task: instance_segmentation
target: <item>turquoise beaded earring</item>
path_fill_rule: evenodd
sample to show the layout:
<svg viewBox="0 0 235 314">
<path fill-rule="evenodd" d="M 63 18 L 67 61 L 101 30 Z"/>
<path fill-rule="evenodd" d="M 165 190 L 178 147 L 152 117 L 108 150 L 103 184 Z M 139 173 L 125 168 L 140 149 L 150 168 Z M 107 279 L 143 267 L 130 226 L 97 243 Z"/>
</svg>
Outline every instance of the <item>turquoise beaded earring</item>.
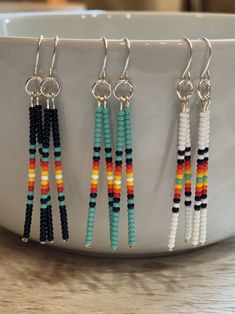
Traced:
<svg viewBox="0 0 235 314">
<path fill-rule="evenodd" d="M 87 226 L 85 244 L 87 248 L 91 247 L 93 243 L 94 227 L 95 218 L 96 210 L 96 203 L 98 192 L 98 187 L 100 171 L 100 156 L 101 148 L 102 134 L 103 132 L 104 140 L 105 152 L 106 168 L 107 184 L 109 215 L 109 227 L 111 233 L 111 218 L 113 202 L 113 188 L 114 184 L 112 152 L 111 132 L 110 125 L 110 116 L 109 109 L 107 105 L 107 102 L 111 95 L 112 91 L 110 82 L 106 79 L 106 73 L 107 55 L 108 43 L 106 38 L 102 38 L 103 44 L 104 44 L 105 54 L 103 64 L 98 80 L 94 84 L 92 88 L 92 93 L 97 101 L 97 105 L 95 113 L 95 124 L 94 137 L 93 156 L 90 189 L 89 206 L 88 211 Z"/>
<path fill-rule="evenodd" d="M 128 244 L 132 249 L 136 244 L 135 225 L 134 192 L 134 178 L 133 169 L 132 146 L 132 136 L 131 113 L 131 109 L 129 105 L 129 102 L 133 95 L 133 86 L 129 79 L 127 70 L 129 65 L 130 55 L 130 41 L 126 38 L 121 39 L 126 44 L 127 50 L 127 55 L 125 65 L 119 80 L 115 85 L 113 91 L 114 96 L 119 102 L 119 109 L 117 117 L 116 151 L 114 183 L 114 193 L 111 228 L 111 248 L 114 252 L 118 247 L 118 238 L 119 228 L 120 208 L 122 181 L 122 174 L 123 152 L 125 146 L 126 177 L 127 199 L 128 227 Z"/>
</svg>

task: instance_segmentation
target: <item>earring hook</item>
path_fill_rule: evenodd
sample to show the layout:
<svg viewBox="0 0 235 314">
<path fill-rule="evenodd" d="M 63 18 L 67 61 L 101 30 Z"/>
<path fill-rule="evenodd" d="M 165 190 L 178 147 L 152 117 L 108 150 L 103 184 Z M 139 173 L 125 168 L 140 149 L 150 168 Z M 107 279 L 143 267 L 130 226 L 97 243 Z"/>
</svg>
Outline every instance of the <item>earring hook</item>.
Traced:
<svg viewBox="0 0 235 314">
<path fill-rule="evenodd" d="M 126 43 L 127 53 L 126 61 L 122 72 L 121 75 L 121 79 L 127 79 L 128 75 L 127 70 L 129 65 L 130 55 L 130 42 L 128 38 L 127 37 L 123 37 L 125 38 L 122 38 L 122 42 L 123 41 Z"/>
<path fill-rule="evenodd" d="M 56 55 L 59 39 L 59 38 L 57 35 L 54 40 L 54 49 L 52 58 L 51 65 L 49 71 L 49 76 L 51 77 L 53 73 L 55 62 Z"/>
<path fill-rule="evenodd" d="M 211 42 L 205 37 L 201 37 L 200 39 L 204 41 L 206 43 L 208 50 L 208 57 L 205 67 L 200 76 L 202 78 L 204 78 L 206 74 L 208 78 L 210 75 L 209 70 L 208 70 L 210 65 L 211 59 L 212 49 Z"/>
<path fill-rule="evenodd" d="M 189 51 L 189 57 L 188 62 L 185 69 L 182 73 L 181 78 L 183 79 L 187 77 L 188 79 L 190 78 L 190 74 L 189 69 L 191 65 L 192 60 L 193 48 L 192 43 L 187 37 L 183 37 L 183 39 L 186 43 L 188 47 Z"/>
<path fill-rule="evenodd" d="M 43 38 L 44 38 L 43 35 L 40 35 L 39 39 L 38 40 L 37 50 L 35 62 L 34 75 L 37 76 L 38 76 L 38 68 L 39 60 L 40 48 Z"/>
<path fill-rule="evenodd" d="M 99 77 L 101 79 L 105 79 L 106 77 L 106 69 L 108 53 L 108 42 L 106 38 L 104 36 L 101 40 L 103 41 L 104 49 L 104 59 L 103 63 Z"/>
</svg>

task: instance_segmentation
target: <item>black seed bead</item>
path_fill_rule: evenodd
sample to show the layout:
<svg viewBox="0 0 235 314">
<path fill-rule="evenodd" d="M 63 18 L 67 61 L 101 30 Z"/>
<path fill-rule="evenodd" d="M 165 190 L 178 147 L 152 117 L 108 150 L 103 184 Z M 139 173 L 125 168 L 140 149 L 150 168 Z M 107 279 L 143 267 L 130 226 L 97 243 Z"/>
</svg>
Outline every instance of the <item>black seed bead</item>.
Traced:
<svg viewBox="0 0 235 314">
<path fill-rule="evenodd" d="M 189 201 L 185 201 L 184 204 L 186 206 L 191 206 L 191 203 L 193 202 Z"/>
<path fill-rule="evenodd" d="M 199 155 L 203 155 L 204 153 L 204 149 L 199 149 L 198 152 Z"/>
<path fill-rule="evenodd" d="M 42 157 L 47 158 L 49 157 L 49 153 L 47 152 L 42 152 Z"/>
<path fill-rule="evenodd" d="M 95 198 L 97 197 L 97 193 L 90 193 L 90 197 Z"/>
<path fill-rule="evenodd" d="M 204 157 L 204 161 L 208 162 L 207 161 L 210 159 L 208 157 Z"/>
<path fill-rule="evenodd" d="M 40 213 L 40 242 L 46 242 L 47 238 L 47 209 L 41 208 Z"/>
<path fill-rule="evenodd" d="M 108 193 L 109 198 L 110 197 L 113 197 L 114 195 L 114 193 Z M 98 195 L 96 194 L 95 192 L 96 196 Z"/>
<path fill-rule="evenodd" d="M 190 191 L 185 191 L 185 196 L 190 197 L 192 194 Z"/>
<path fill-rule="evenodd" d="M 201 205 L 194 205 L 194 210 L 200 210 L 201 209 Z"/>
<path fill-rule="evenodd" d="M 174 213 L 178 213 L 179 212 L 179 208 L 175 207 L 172 207 L 172 212 Z"/>
<path fill-rule="evenodd" d="M 107 153 L 108 153 L 112 152 L 112 148 L 107 148 L 106 146 L 105 151 Z"/>
<path fill-rule="evenodd" d="M 201 201 L 201 196 L 195 196 L 195 201 Z"/>
<path fill-rule="evenodd" d="M 185 160 L 187 161 L 191 160 L 191 156 L 185 156 Z"/>
<path fill-rule="evenodd" d="M 100 159 L 100 157 L 98 156 L 93 156 L 93 160 L 95 161 L 99 161 Z"/>
<path fill-rule="evenodd" d="M 51 242 L 52 241 L 54 240 L 53 223 L 52 208 L 52 207 L 53 206 L 49 205 L 47 207 L 47 241 Z M 50 197 L 49 195 L 48 199 L 48 201 Z"/>
<path fill-rule="evenodd" d="M 207 198 L 207 194 L 202 194 L 201 198 L 202 196 L 202 199 L 206 199 Z"/>
<path fill-rule="evenodd" d="M 33 208 L 33 205 L 31 204 L 26 204 L 26 209 L 30 209 L 29 210 Z"/>
<path fill-rule="evenodd" d="M 65 196 L 58 196 L 58 199 L 60 202 L 65 200 Z"/>
<path fill-rule="evenodd" d="M 122 156 L 123 154 L 123 152 L 121 151 L 117 151 L 115 152 L 116 156 Z"/>
<path fill-rule="evenodd" d="M 61 156 L 61 152 L 54 152 L 54 156 L 56 157 L 60 157 Z"/>
<path fill-rule="evenodd" d="M 31 154 L 35 154 L 36 153 L 36 149 L 29 149 L 29 153 Z"/>
<path fill-rule="evenodd" d="M 96 204 L 95 202 L 89 202 L 89 207 L 93 208 L 97 205 Z"/>
<path fill-rule="evenodd" d="M 129 199 L 133 199 L 134 198 L 134 194 L 128 194 L 127 197 Z"/>
<path fill-rule="evenodd" d="M 109 206 L 112 207 L 113 206 L 113 202 L 111 201 L 109 201 Z"/>
<path fill-rule="evenodd" d="M 203 203 L 201 204 L 201 208 L 205 209 L 206 207 L 207 209 L 207 204 Z"/>
<path fill-rule="evenodd" d="M 96 152 L 100 152 L 101 150 L 101 148 L 99 147 L 95 147 L 92 149 Z"/>
<path fill-rule="evenodd" d="M 41 198 L 43 199 L 40 200 L 41 204 L 46 204 L 48 200 L 46 199 Z"/>
<path fill-rule="evenodd" d="M 120 161 L 116 160 L 115 163 L 115 165 L 117 165 L 121 166 L 122 165 L 122 161 Z"/>
<path fill-rule="evenodd" d="M 199 164 L 203 164 L 204 160 L 198 159 L 197 160 L 198 165 Z"/>
<path fill-rule="evenodd" d="M 180 203 L 180 199 L 178 198 L 174 198 L 173 201 L 175 203 Z"/>
<path fill-rule="evenodd" d="M 208 153 L 209 152 L 209 148 L 207 146 L 204 150 L 205 153 Z"/>
<path fill-rule="evenodd" d="M 179 159 L 177 160 L 177 164 L 181 165 L 184 164 L 184 160 L 182 159 L 183 160 Z"/>
<path fill-rule="evenodd" d="M 32 219 L 32 215 L 33 207 L 31 204 L 31 207 L 26 207 L 25 216 L 24 229 L 23 234 L 23 238 L 29 238 L 30 234 L 31 225 Z"/>
<path fill-rule="evenodd" d="M 191 147 L 186 147 L 185 150 L 185 152 L 190 152 L 191 151 Z"/>
<path fill-rule="evenodd" d="M 132 149 L 131 148 L 127 148 L 126 150 L 125 148 L 125 153 L 127 154 L 131 154 L 132 153 Z"/>
<path fill-rule="evenodd" d="M 127 205 L 128 209 L 134 209 L 135 204 L 134 206 L 134 204 L 129 204 Z"/>
<path fill-rule="evenodd" d="M 27 199 L 29 200 L 33 200 L 34 198 L 34 196 L 32 195 L 27 195 Z"/>
<path fill-rule="evenodd" d="M 117 203 L 121 202 L 120 201 L 120 198 L 114 198 L 114 202 Z"/>
<path fill-rule="evenodd" d="M 120 212 L 120 208 L 118 207 L 113 207 L 113 212 Z"/>
<path fill-rule="evenodd" d="M 185 152 L 186 151 L 180 150 L 178 150 L 178 155 L 180 156 L 184 156 Z"/>
<path fill-rule="evenodd" d="M 107 157 L 105 158 L 106 162 L 112 162 L 112 157 Z"/>
<path fill-rule="evenodd" d="M 127 158 L 126 160 L 126 164 L 132 164 L 133 161 L 132 158 Z"/>
</svg>

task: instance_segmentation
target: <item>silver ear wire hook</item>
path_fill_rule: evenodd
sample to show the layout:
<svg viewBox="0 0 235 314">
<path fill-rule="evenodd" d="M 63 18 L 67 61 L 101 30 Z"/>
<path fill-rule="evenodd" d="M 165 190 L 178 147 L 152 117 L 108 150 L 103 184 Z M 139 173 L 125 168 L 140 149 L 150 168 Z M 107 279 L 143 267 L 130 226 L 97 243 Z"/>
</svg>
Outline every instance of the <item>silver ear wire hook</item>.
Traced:
<svg viewBox="0 0 235 314">
<path fill-rule="evenodd" d="M 201 101 L 202 105 L 204 111 L 208 110 L 211 102 L 211 85 L 209 68 L 211 60 L 212 51 L 212 47 L 210 42 L 206 37 L 202 37 L 199 39 L 203 40 L 206 44 L 208 52 L 208 57 L 204 68 L 200 75 L 200 79 L 197 90 L 197 93 Z"/>
<path fill-rule="evenodd" d="M 200 39 L 204 41 L 206 44 L 208 48 L 208 57 L 205 67 L 200 76 L 202 78 L 206 77 L 204 76 L 210 77 L 209 68 L 211 60 L 212 48 L 210 41 L 205 37 L 201 37 Z"/>
<path fill-rule="evenodd" d="M 46 97 L 47 99 L 47 108 L 51 107 L 50 106 L 50 99 L 51 101 L 53 110 L 55 108 L 55 104 L 54 100 L 59 94 L 61 90 L 61 89 L 60 85 L 58 81 L 53 75 L 55 63 L 56 56 L 59 39 L 57 35 L 54 40 L 54 48 L 51 63 L 49 70 L 49 74 L 42 82 L 40 87 L 42 95 Z"/>
<path fill-rule="evenodd" d="M 181 77 L 182 79 L 189 78 L 190 78 L 190 74 L 189 69 L 191 65 L 192 59 L 193 49 L 192 42 L 186 37 L 183 38 L 183 39 L 186 43 L 188 47 L 189 53 L 189 57 L 188 62 L 185 69 L 182 73 Z"/>
<path fill-rule="evenodd" d="M 183 39 L 187 44 L 188 49 L 189 51 L 189 55 L 186 67 L 185 68 L 181 75 L 180 80 L 178 83 L 176 91 L 177 95 L 181 102 L 183 106 L 183 111 L 185 111 L 189 101 L 193 94 L 193 85 L 191 79 L 190 68 L 192 61 L 193 52 L 193 48 L 192 43 L 188 38 L 184 37 Z"/>
<path fill-rule="evenodd" d="M 106 70 L 108 54 L 108 42 L 106 38 L 104 36 L 101 40 L 103 41 L 104 49 L 104 58 L 102 67 L 99 75 L 99 79 L 93 84 L 92 89 L 92 93 L 94 97 L 98 100 L 98 105 L 101 105 L 101 101 L 105 107 L 106 106 L 106 102 L 110 97 L 112 93 L 112 88 L 110 82 L 107 80 L 106 75 Z M 102 92 L 101 90 L 102 88 Z"/>
<path fill-rule="evenodd" d="M 128 38 L 124 37 L 123 39 L 122 37 L 122 41 L 126 42 L 127 54 L 125 65 L 122 72 L 121 77 L 121 79 L 127 79 L 128 75 L 127 69 L 128 69 L 130 57 L 130 42 Z"/>
<path fill-rule="evenodd" d="M 31 99 L 31 106 L 35 106 L 35 100 L 37 105 L 38 103 L 38 99 L 41 94 L 41 91 L 40 86 L 42 82 L 42 78 L 39 76 L 38 72 L 38 68 L 40 52 L 40 47 L 43 39 L 43 35 L 41 35 L 38 40 L 37 46 L 37 50 L 36 54 L 34 70 L 33 75 L 29 77 L 25 83 L 25 89 L 28 95 L 30 95 Z"/>
<path fill-rule="evenodd" d="M 56 55 L 58 45 L 59 39 L 59 38 L 57 35 L 54 40 L 54 49 L 52 58 L 51 65 L 49 71 L 49 76 L 52 76 L 54 68 Z"/>
<path fill-rule="evenodd" d="M 35 62 L 34 75 L 37 76 L 38 76 L 38 66 L 39 62 L 40 48 L 43 38 L 44 38 L 43 35 L 40 35 L 38 42 L 37 49 L 36 57 Z"/>
<path fill-rule="evenodd" d="M 127 53 L 127 55 L 125 61 L 124 67 L 121 74 L 120 79 L 115 85 L 113 91 L 114 97 L 120 101 L 121 105 L 122 108 L 123 104 L 124 102 L 126 107 L 127 106 L 129 105 L 129 100 L 132 98 L 134 90 L 132 83 L 128 80 L 128 70 L 130 58 L 130 42 L 128 38 L 125 37 L 121 39 L 126 43 Z M 123 90 L 124 88 L 124 91 L 122 92 L 126 93 L 126 95 L 122 95 L 121 91 Z"/>
<path fill-rule="evenodd" d="M 108 55 L 107 54 L 108 46 L 108 42 L 106 38 L 104 36 L 102 39 L 104 46 L 104 59 L 103 63 L 99 77 L 101 79 L 105 79 L 106 77 L 106 71 L 107 59 Z"/>
</svg>

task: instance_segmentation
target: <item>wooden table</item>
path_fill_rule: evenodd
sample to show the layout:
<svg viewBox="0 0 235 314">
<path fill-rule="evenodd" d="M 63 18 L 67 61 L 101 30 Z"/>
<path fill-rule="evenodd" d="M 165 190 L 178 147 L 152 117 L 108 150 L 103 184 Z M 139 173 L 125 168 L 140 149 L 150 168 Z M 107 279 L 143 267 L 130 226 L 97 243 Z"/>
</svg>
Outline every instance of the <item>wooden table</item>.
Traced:
<svg viewBox="0 0 235 314">
<path fill-rule="evenodd" d="M 89 313 L 102 314 L 118 313 L 123 314 L 188 313 L 192 314 L 204 313 L 235 313 L 235 237 L 212 246 L 192 252 L 173 256 L 143 259 L 115 259 L 87 257 L 62 252 L 31 242 L 27 245 L 21 242 L 18 236 L 12 234 L 0 228 L 0 313 L 21 314 L 33 313 L 74 314 L 85 314 Z"/>
</svg>

